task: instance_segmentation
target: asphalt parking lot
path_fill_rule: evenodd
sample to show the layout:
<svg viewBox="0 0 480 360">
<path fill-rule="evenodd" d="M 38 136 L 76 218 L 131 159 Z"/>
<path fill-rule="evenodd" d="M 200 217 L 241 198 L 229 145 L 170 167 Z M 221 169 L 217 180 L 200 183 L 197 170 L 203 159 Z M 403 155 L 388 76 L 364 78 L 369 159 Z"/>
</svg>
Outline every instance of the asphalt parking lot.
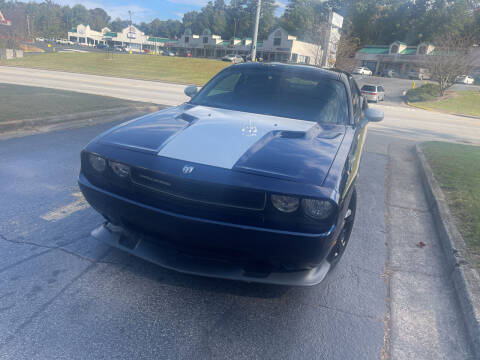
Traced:
<svg viewBox="0 0 480 360">
<path fill-rule="evenodd" d="M 0 177 L 3 181 L 0 197 L 0 251 L 3 255 L 0 270 L 0 359 L 96 359 L 100 358 L 193 359 L 229 358 L 241 359 L 268 358 L 291 359 L 376 359 L 386 352 L 397 354 L 394 358 L 411 359 L 410 354 L 425 354 L 425 359 L 451 358 L 454 353 L 468 360 L 470 351 L 456 307 L 454 294 L 441 273 L 441 253 L 434 237 L 427 234 L 428 252 L 418 252 L 413 243 L 401 242 L 411 233 L 401 230 L 432 232 L 414 219 L 430 215 L 407 209 L 421 207 L 416 199 L 421 187 L 412 188 L 412 167 L 405 142 L 386 137 L 374 129 L 369 135 L 361 167 L 357 219 L 349 246 L 339 266 L 318 286 L 306 288 L 268 286 L 188 276 L 166 270 L 99 243 L 89 236 L 90 231 L 102 223 L 102 218 L 86 204 L 80 195 L 76 182 L 79 166 L 79 152 L 88 141 L 113 124 L 105 124 L 2 140 L 0 144 Z M 416 330 L 418 320 L 423 323 L 437 321 L 433 337 L 428 329 Z M 417 299 L 424 290 L 433 297 L 427 301 Z M 427 265 L 428 273 L 414 265 L 420 260 Z M 393 160 L 389 150 L 393 145 L 399 148 Z M 400 227 L 390 229 L 391 222 Z"/>
<path fill-rule="evenodd" d="M 320 286 L 309 288 L 292 288 L 216 280 L 184 275 L 163 269 L 100 244 L 89 236 L 90 231 L 102 222 L 102 218 L 79 199 L 76 179 L 79 168 L 79 152 L 84 144 L 110 125 L 95 126 L 7 140 L 0 147 L 1 178 L 5 180 L 0 196 L 1 252 L 4 256 L 0 270 L 0 358 L 21 359 L 44 358 L 158 358 L 173 359 L 242 358 L 349 358 L 356 353 L 367 359 L 377 358 L 383 346 L 386 289 L 382 275 L 386 250 L 383 205 L 383 193 L 374 191 L 375 187 L 382 186 L 386 159 L 369 153 L 363 161 L 365 176 L 360 185 L 360 208 L 356 229 L 342 265 Z"/>
<path fill-rule="evenodd" d="M 189 276 L 166 270 L 99 243 L 89 235 L 103 220 L 81 197 L 76 181 L 79 169 L 79 153 L 86 143 L 113 124 L 101 124 L 34 134 L 19 133 L 12 137 L 0 137 L 0 252 L 3 256 L 0 265 L 0 359 L 95 359 L 99 358 L 192 359 L 230 358 L 235 359 L 473 359 L 454 289 L 444 266 L 444 257 L 423 192 L 412 150 L 415 142 L 433 139 L 480 144 L 480 126 L 476 120 L 402 107 L 387 102 L 377 106 L 385 111 L 386 117 L 382 123 L 371 124 L 360 169 L 358 213 L 350 243 L 339 266 L 318 286 L 306 288 L 267 286 Z M 143 90 L 141 96 L 157 102 L 179 103 L 184 99 L 180 85 L 121 79 L 74 74 L 37 71 L 37 85 L 68 89 L 81 76 L 82 91 L 92 93 L 101 92 L 122 98 L 131 98 L 131 92 L 122 91 L 124 82 Z M 22 81 L 22 74 L 3 68 L 13 81 Z M 398 90 L 407 84 L 390 79 Z M 421 249 L 415 245 L 421 240 L 428 245 Z"/>
<path fill-rule="evenodd" d="M 414 80 L 398 78 L 390 78 L 375 76 L 371 76 L 353 75 L 360 87 L 366 84 L 383 85 L 385 89 L 385 103 L 392 105 L 404 105 L 405 100 L 404 99 L 403 92 L 411 88 Z M 480 86 L 473 85 L 456 84 L 448 90 L 461 91 L 480 90 Z M 425 81 L 415 80 L 415 86 L 418 87 L 425 83 Z"/>
</svg>

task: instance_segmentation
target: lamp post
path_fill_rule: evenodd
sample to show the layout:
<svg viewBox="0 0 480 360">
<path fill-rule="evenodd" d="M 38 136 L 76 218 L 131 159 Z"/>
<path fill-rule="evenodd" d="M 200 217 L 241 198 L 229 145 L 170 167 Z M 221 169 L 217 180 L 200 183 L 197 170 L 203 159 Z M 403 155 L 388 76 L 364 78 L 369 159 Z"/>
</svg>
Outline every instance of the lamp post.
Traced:
<svg viewBox="0 0 480 360">
<path fill-rule="evenodd" d="M 131 41 L 132 25 L 132 11 L 130 10 L 128 11 L 130 19 L 130 24 L 129 31 L 127 35 L 129 40 L 129 53 L 132 53 Z"/>
<path fill-rule="evenodd" d="M 258 0 L 257 7 L 255 23 L 253 38 L 251 53 L 251 55 L 252 61 L 256 61 L 256 51 L 258 34 L 259 22 L 261 6 L 261 0 Z"/>
</svg>

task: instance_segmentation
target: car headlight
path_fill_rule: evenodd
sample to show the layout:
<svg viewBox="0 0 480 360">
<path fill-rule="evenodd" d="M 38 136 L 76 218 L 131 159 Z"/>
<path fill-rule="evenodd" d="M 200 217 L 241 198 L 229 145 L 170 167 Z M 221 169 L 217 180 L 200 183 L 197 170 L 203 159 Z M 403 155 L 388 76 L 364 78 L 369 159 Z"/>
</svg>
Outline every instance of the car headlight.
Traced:
<svg viewBox="0 0 480 360">
<path fill-rule="evenodd" d="M 331 202 L 326 200 L 308 199 L 302 199 L 302 205 L 303 209 L 306 215 L 314 219 L 318 220 L 322 220 L 327 219 L 331 215 L 333 210 L 333 206 Z"/>
<path fill-rule="evenodd" d="M 94 154 L 89 154 L 88 157 L 90 165 L 94 168 L 93 169 L 99 172 L 103 172 L 105 170 L 106 166 L 106 160 L 102 157 L 98 155 Z"/>
<path fill-rule="evenodd" d="M 299 198 L 295 197 L 288 196 L 282 195 L 271 195 L 271 201 L 275 208 L 280 211 L 286 213 L 291 213 L 297 210 L 299 206 Z"/>
<path fill-rule="evenodd" d="M 130 167 L 121 163 L 110 161 L 109 160 L 109 164 L 114 173 L 118 176 L 122 178 L 125 178 L 129 176 L 130 172 Z"/>
</svg>

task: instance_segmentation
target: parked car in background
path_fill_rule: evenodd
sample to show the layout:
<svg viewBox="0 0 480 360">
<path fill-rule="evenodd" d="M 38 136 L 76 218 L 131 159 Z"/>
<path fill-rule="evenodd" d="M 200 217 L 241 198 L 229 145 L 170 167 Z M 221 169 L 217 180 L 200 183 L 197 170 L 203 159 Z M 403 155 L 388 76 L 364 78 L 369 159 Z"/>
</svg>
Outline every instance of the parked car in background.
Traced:
<svg viewBox="0 0 480 360">
<path fill-rule="evenodd" d="M 369 84 L 362 86 L 361 91 L 362 95 L 364 95 L 367 100 L 367 101 L 371 101 L 375 102 L 384 101 L 385 95 L 385 91 L 383 86 L 379 85 L 367 85 Z"/>
<path fill-rule="evenodd" d="M 390 69 L 384 69 L 381 74 L 382 77 L 387 77 L 389 78 L 398 77 L 398 73 L 394 70 Z"/>
<path fill-rule="evenodd" d="M 415 69 L 411 69 L 408 73 L 408 78 L 411 79 L 426 80 L 431 78 L 430 72 L 429 69 L 423 68 L 419 68 Z"/>
<path fill-rule="evenodd" d="M 44 38 L 40 37 L 36 38 L 35 37 L 35 41 L 39 42 L 43 42 L 46 40 Z"/>
<path fill-rule="evenodd" d="M 473 77 L 466 75 L 461 75 L 456 78 L 456 83 L 469 85 L 474 84 L 475 81 Z"/>
<path fill-rule="evenodd" d="M 383 113 L 367 106 L 351 74 L 306 66 L 256 63 L 252 62 L 226 67 L 199 91 L 196 86 L 188 86 L 184 93 L 192 99 L 179 106 L 163 110 L 117 126 L 97 137 L 82 150 L 79 186 L 87 200 L 107 221 L 91 233 L 96 239 L 162 266 L 185 273 L 244 281 L 290 285 L 314 285 L 320 282 L 339 261 L 349 241 L 355 218 L 357 199 L 356 187 L 360 160 L 369 121 L 382 121 Z"/>
<path fill-rule="evenodd" d="M 228 54 L 223 57 L 222 56 L 222 61 L 226 61 L 231 62 L 235 64 L 235 63 L 239 63 L 244 62 L 244 60 L 240 55 L 232 54 Z"/>
<path fill-rule="evenodd" d="M 163 56 L 171 56 L 173 57 L 177 55 L 173 52 L 167 50 L 163 50 L 162 53 Z"/>
<path fill-rule="evenodd" d="M 243 60 L 245 61 L 243 62 L 252 61 L 252 56 L 250 52 L 249 54 L 245 55 L 242 56 Z M 263 58 L 257 55 L 256 57 L 256 61 L 258 62 L 262 62 L 263 60 Z"/>
<path fill-rule="evenodd" d="M 364 75 L 372 75 L 372 71 L 368 68 L 364 67 L 358 67 L 354 69 L 353 74 Z"/>
<path fill-rule="evenodd" d="M 108 49 L 108 45 L 101 43 L 97 44 L 95 47 L 98 49 Z"/>
</svg>

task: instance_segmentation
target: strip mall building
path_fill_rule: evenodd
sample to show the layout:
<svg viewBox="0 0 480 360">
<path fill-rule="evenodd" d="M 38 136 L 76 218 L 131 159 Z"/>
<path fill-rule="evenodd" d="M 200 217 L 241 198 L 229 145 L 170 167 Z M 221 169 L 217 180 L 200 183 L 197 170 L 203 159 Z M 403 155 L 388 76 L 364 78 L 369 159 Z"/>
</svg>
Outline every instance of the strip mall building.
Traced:
<svg viewBox="0 0 480 360">
<path fill-rule="evenodd" d="M 189 53 L 195 57 L 202 57 L 219 58 L 229 54 L 247 55 L 251 52 L 252 38 L 234 38 L 230 40 L 223 40 L 220 36 L 212 34 L 207 28 L 201 35 L 193 34 L 188 28 L 183 35 L 177 40 L 149 36 L 144 33 L 134 26 L 128 26 L 120 32 L 113 32 L 108 28 L 103 28 L 100 32 L 92 30 L 89 25 L 80 25 L 68 32 L 68 39 L 76 43 L 93 46 L 101 43 L 113 46 L 122 46 L 137 52 L 148 51 L 167 49 L 181 56 Z M 322 46 L 297 40 L 295 36 L 289 35 L 283 28 L 277 28 L 265 40 L 257 42 L 257 56 L 261 57 L 266 61 L 273 61 L 299 63 L 318 65 L 322 62 Z M 330 45 L 328 61 L 332 66 L 335 61 L 335 46 Z M 334 37 L 335 33 L 339 33 L 339 28 L 329 31 L 329 36 Z"/>
</svg>

